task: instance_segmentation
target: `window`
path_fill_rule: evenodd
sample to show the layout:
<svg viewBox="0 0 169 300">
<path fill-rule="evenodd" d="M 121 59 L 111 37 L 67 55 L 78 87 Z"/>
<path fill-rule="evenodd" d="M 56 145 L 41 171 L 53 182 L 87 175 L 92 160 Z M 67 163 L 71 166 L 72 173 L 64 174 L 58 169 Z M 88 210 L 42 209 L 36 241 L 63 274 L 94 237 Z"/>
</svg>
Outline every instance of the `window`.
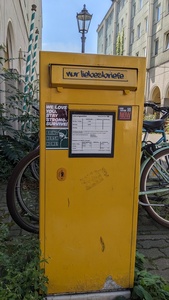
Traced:
<svg viewBox="0 0 169 300">
<path fill-rule="evenodd" d="M 106 20 L 106 26 L 107 30 L 111 25 L 113 20 L 113 14 L 111 13 Z"/>
<path fill-rule="evenodd" d="M 123 8 L 125 4 L 125 0 L 122 0 L 122 4 L 121 2 L 122 9 Z"/>
<path fill-rule="evenodd" d="M 134 2 L 132 6 L 132 17 L 134 17 L 136 13 L 136 3 Z"/>
<path fill-rule="evenodd" d="M 106 37 L 105 44 L 106 50 L 108 46 L 108 37 Z"/>
<path fill-rule="evenodd" d="M 119 14 L 120 10 L 120 2 L 121 1 L 117 2 L 117 14 Z"/>
<path fill-rule="evenodd" d="M 108 44 L 110 47 L 111 43 L 111 34 L 109 34 L 109 40 L 108 38 L 109 42 Z"/>
<path fill-rule="evenodd" d="M 145 32 L 148 32 L 148 17 L 147 17 L 143 20 L 145 20 Z"/>
<path fill-rule="evenodd" d="M 141 36 L 141 22 L 137 27 L 137 38 L 139 39 Z"/>
<path fill-rule="evenodd" d="M 143 49 L 144 56 L 146 57 L 147 52 L 146 54 L 146 52 L 147 50 L 145 46 Z"/>
<path fill-rule="evenodd" d="M 159 41 L 157 38 L 154 43 L 154 55 L 158 55 L 158 53 Z"/>
<path fill-rule="evenodd" d="M 122 17 L 121 22 L 121 30 L 123 28 L 124 24 L 124 19 Z"/>
<path fill-rule="evenodd" d="M 166 0 L 166 14 L 168 14 L 169 12 L 169 0 Z"/>
<path fill-rule="evenodd" d="M 143 0 L 139 0 L 139 6 L 141 10 L 143 6 Z"/>
<path fill-rule="evenodd" d="M 168 31 L 165 35 L 165 48 L 166 50 L 169 49 L 169 33 Z"/>
<path fill-rule="evenodd" d="M 103 37 L 103 25 L 102 27 L 99 31 L 98 33 L 98 37 L 101 38 Z"/>
<path fill-rule="evenodd" d="M 119 30 L 119 24 L 118 22 L 116 29 L 116 33 L 118 36 Z"/>
<path fill-rule="evenodd" d="M 158 22 L 161 18 L 161 4 L 157 6 L 156 9 L 156 21 Z"/>
<path fill-rule="evenodd" d="M 130 43 L 133 44 L 134 42 L 134 30 L 132 30 L 131 33 Z"/>
</svg>

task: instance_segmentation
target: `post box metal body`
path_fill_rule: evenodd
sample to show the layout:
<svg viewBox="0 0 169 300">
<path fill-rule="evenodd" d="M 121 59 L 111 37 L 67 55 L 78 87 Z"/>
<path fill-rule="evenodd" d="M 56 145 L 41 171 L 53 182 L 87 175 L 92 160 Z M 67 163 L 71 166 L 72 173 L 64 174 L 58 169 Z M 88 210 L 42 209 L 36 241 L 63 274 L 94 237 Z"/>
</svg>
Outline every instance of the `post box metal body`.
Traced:
<svg viewBox="0 0 169 300">
<path fill-rule="evenodd" d="M 49 279 L 48 295 L 81 295 L 87 293 L 102 293 L 127 290 L 133 287 L 135 259 L 138 206 L 139 176 L 144 94 L 145 58 L 49 52 L 40 52 L 40 238 L 42 254 L 49 262 L 44 264 L 45 272 Z"/>
</svg>

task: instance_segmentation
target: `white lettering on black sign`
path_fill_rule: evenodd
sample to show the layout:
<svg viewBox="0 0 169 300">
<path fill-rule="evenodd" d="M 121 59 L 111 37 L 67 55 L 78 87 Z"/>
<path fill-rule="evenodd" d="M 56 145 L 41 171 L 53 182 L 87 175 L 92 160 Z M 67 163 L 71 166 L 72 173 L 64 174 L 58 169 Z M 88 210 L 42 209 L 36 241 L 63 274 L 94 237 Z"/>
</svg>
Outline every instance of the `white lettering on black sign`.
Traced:
<svg viewBox="0 0 169 300">
<path fill-rule="evenodd" d="M 48 104 L 46 104 L 46 127 L 63 128 L 67 128 L 68 126 L 68 106 L 66 105 Z"/>
</svg>

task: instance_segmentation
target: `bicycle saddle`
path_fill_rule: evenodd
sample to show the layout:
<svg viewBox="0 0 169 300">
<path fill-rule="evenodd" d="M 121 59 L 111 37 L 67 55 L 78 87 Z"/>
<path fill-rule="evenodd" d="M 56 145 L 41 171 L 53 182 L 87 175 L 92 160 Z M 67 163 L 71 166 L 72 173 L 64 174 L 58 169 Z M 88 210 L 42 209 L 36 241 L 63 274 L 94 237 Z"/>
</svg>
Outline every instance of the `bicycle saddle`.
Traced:
<svg viewBox="0 0 169 300">
<path fill-rule="evenodd" d="M 148 120 L 143 121 L 143 128 L 146 130 L 151 132 L 152 131 L 159 129 L 161 129 L 165 122 L 165 120 L 163 119 L 159 119 L 155 120 L 147 121 Z"/>
</svg>

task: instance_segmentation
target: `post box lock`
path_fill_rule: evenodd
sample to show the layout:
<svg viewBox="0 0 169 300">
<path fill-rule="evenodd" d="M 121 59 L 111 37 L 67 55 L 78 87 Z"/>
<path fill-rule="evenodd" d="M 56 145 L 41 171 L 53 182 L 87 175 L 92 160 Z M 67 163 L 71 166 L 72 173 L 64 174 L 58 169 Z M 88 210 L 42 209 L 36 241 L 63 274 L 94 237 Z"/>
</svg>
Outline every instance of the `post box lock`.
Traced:
<svg viewBox="0 0 169 300">
<path fill-rule="evenodd" d="M 62 181 L 66 179 L 66 169 L 64 168 L 59 168 L 57 171 L 57 179 L 60 181 Z"/>
</svg>

